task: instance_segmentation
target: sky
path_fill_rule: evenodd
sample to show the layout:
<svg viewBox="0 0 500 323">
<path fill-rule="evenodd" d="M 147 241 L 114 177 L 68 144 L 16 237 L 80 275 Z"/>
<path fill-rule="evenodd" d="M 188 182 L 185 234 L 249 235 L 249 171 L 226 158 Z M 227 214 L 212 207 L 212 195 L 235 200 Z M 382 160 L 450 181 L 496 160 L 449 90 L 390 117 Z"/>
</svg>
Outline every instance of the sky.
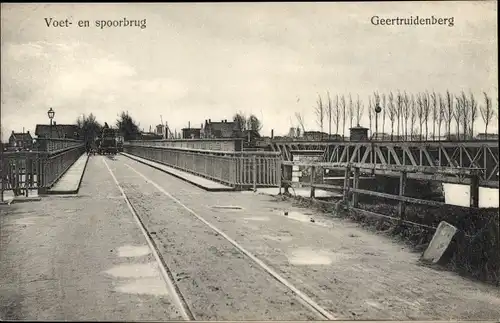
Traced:
<svg viewBox="0 0 500 323">
<path fill-rule="evenodd" d="M 260 3 L 216 3 L 40 4 L 1 4 L 1 130 L 4 141 L 12 131 L 33 131 L 37 123 L 48 123 L 47 111 L 51 106 L 56 112 L 54 120 L 60 124 L 73 123 L 80 115 L 93 113 L 101 123 L 114 124 L 121 111 L 127 111 L 146 130 L 160 122 L 160 116 L 174 129 L 199 126 L 207 119 L 231 119 L 237 111 L 254 114 L 263 122 L 262 135 L 269 135 L 273 128 L 275 135 L 287 133 L 290 127 L 299 125 L 294 113 L 303 114 L 306 130 L 319 130 L 314 110 L 318 96 L 352 95 L 355 100 L 359 96 L 367 111 L 368 96 L 375 92 L 403 91 L 472 92 L 482 101 L 481 92 L 488 92 L 497 106 L 498 78 L 498 64 L 497 9 L 494 1 L 446 2 Z M 372 16 L 386 18 L 418 16 L 423 17 L 454 18 L 454 25 L 396 26 L 373 25 Z M 124 20 L 146 20 L 146 29 L 137 26 L 106 28 L 102 29 L 94 24 L 96 20 Z M 47 27 L 47 21 L 66 20 L 73 22 L 69 27 Z M 78 27 L 78 20 L 89 20 L 90 27 Z M 488 130 L 496 132 L 498 120 L 494 120 Z M 360 125 L 369 125 L 366 112 Z M 479 118 L 475 129 L 483 129 L 483 123 Z"/>
</svg>

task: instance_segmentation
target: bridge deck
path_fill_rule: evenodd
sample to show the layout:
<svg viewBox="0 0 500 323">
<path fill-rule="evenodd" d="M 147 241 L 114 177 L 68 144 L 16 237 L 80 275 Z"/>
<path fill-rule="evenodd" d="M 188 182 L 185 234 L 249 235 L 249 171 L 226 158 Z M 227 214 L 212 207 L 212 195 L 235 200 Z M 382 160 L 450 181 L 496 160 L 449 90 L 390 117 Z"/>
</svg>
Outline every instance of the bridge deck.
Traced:
<svg viewBox="0 0 500 323">
<path fill-rule="evenodd" d="M 86 168 L 88 158 L 87 154 L 83 154 L 61 177 L 47 192 L 49 194 L 74 194 L 78 192 L 80 184 Z"/>
<path fill-rule="evenodd" d="M 70 197 L 49 196 L 38 202 L 17 204 L 9 207 L 0 206 L 2 222 L 0 252 L 3 256 L 0 265 L 0 315 L 3 319 L 92 320 L 181 320 L 175 308 L 174 293 L 161 277 L 158 262 L 131 209 L 139 216 L 173 278 L 174 282 L 197 320 L 317 320 L 316 314 L 292 293 L 289 286 L 307 295 L 336 319 L 347 320 L 431 320 L 467 319 L 484 320 L 500 317 L 500 294 L 498 289 L 474 282 L 449 272 L 418 266 L 419 255 L 381 235 L 374 234 L 352 223 L 294 207 L 290 202 L 273 200 L 269 196 L 236 192 L 206 193 L 184 181 L 124 156 L 111 159 L 102 156 L 90 157 L 78 196 Z M 288 287 L 273 278 L 274 274 L 286 279 Z M 283 210 L 289 211 L 288 216 L 283 216 Z"/>
</svg>

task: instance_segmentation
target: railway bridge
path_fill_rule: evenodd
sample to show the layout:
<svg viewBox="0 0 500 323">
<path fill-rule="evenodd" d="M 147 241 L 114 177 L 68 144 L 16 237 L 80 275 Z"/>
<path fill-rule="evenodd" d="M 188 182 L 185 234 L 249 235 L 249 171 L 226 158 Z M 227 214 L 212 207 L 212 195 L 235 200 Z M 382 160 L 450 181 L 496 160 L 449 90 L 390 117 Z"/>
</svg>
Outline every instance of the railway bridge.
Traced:
<svg viewBox="0 0 500 323">
<path fill-rule="evenodd" d="M 307 187 L 307 196 L 314 196 L 321 190 L 337 192 L 331 195 L 351 208 L 358 208 L 358 195 L 374 193 L 397 200 L 399 216 L 405 213 L 404 205 L 414 203 L 438 206 L 443 202 L 423 200 L 406 195 L 403 184 L 398 194 L 375 192 L 358 187 L 360 177 L 383 176 L 398 177 L 401 184 L 408 178 L 464 184 L 471 187 L 471 211 L 479 206 L 474 191 L 482 186 L 498 187 L 498 142 L 428 142 L 424 143 L 346 142 L 273 142 L 258 151 L 243 151 L 240 140 L 189 140 L 133 141 L 124 143 L 124 152 L 117 155 L 86 156 L 82 142 L 69 140 L 40 140 L 38 151 L 2 153 L 2 186 L 0 262 L 0 319 L 93 320 L 350 320 L 354 319 L 407 320 L 458 319 L 494 320 L 500 316 L 500 294 L 497 288 L 420 265 L 419 256 L 406 247 L 358 226 L 272 196 L 294 184 L 294 174 L 310 169 L 309 176 L 302 176 L 298 183 Z M 322 179 L 323 170 L 342 173 L 342 185 L 325 184 Z"/>
</svg>

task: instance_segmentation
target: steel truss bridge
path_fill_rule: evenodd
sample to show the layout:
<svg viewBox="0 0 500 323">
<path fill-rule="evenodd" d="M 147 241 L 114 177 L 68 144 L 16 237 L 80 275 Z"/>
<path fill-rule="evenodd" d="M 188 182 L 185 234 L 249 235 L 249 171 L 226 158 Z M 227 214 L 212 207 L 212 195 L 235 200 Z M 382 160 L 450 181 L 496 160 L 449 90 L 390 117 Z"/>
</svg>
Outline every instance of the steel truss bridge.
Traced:
<svg viewBox="0 0 500 323">
<path fill-rule="evenodd" d="M 489 141 L 416 141 L 404 142 L 382 141 L 361 141 L 357 142 L 351 141 L 347 142 L 343 141 L 273 141 L 267 144 L 267 149 L 276 152 L 280 152 L 285 162 L 293 161 L 293 155 L 297 153 L 323 156 L 320 164 L 343 165 L 352 163 L 370 165 L 379 169 L 406 168 L 410 169 L 414 168 L 457 170 L 457 177 L 463 169 L 476 170 L 479 174 L 480 186 L 499 188 L 499 153 L 498 140 Z M 451 182 L 467 183 L 467 179 L 458 179 Z"/>
</svg>

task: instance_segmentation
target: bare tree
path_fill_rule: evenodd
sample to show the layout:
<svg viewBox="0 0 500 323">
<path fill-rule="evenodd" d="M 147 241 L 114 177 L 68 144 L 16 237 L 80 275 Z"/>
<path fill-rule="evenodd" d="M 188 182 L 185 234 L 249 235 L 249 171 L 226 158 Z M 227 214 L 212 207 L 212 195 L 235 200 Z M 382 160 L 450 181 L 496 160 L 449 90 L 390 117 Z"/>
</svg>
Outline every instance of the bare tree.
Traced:
<svg viewBox="0 0 500 323">
<path fill-rule="evenodd" d="M 302 129 L 303 133 L 303 135 L 306 131 L 304 124 L 306 123 L 304 123 L 304 119 L 303 117 L 300 113 L 296 112 L 295 115 L 298 122 L 300 126 L 300 128 L 298 127 L 297 127 L 299 130 Z"/>
<path fill-rule="evenodd" d="M 391 123 L 391 141 L 395 140 L 394 139 L 394 124 L 396 120 L 395 120 L 397 113 L 397 108 L 394 102 L 394 97 L 392 92 L 391 91 L 388 97 L 388 109 L 389 119 Z"/>
<path fill-rule="evenodd" d="M 382 94 L 382 133 L 385 134 L 385 130 L 386 116 L 386 112 L 387 108 L 386 103 L 386 95 L 384 94 Z"/>
<path fill-rule="evenodd" d="M 430 106 L 430 97 L 428 92 L 426 91 L 427 92 L 423 93 L 422 98 L 424 111 L 425 129 L 425 140 L 429 139 L 428 138 L 428 123 L 431 110 Z"/>
<path fill-rule="evenodd" d="M 325 109 L 322 100 L 321 96 L 318 93 L 318 97 L 317 104 L 315 108 L 315 112 L 317 119 L 317 123 L 320 127 L 321 132 L 321 136 L 323 136 L 323 131 L 324 121 Z"/>
<path fill-rule="evenodd" d="M 487 138 L 488 130 L 488 126 L 492 120 L 495 114 L 495 112 L 492 106 L 492 101 L 489 97 L 486 92 L 483 92 L 484 97 L 485 101 L 484 105 L 480 106 L 480 111 L 483 122 L 484 120 L 485 126 L 485 134 Z"/>
<path fill-rule="evenodd" d="M 432 132 L 433 140 L 435 140 L 436 134 L 436 125 L 438 121 L 439 116 L 439 112 L 438 99 L 436 93 L 433 91 L 430 97 L 431 97 L 432 119 Z"/>
<path fill-rule="evenodd" d="M 437 120 L 438 126 L 438 137 L 440 141 L 441 139 L 441 128 L 442 124 L 445 119 L 446 105 L 444 100 L 441 94 L 439 94 L 438 97 L 439 106 L 438 117 L 438 122 Z"/>
<path fill-rule="evenodd" d="M 339 134 L 339 128 L 340 114 L 339 101 L 339 97 L 340 96 L 336 95 L 335 106 L 335 114 L 334 112 L 335 117 L 335 121 L 336 129 L 335 127 L 336 133 L 337 134 Z"/>
<path fill-rule="evenodd" d="M 461 118 L 462 116 L 461 121 L 463 133 L 463 139 L 467 141 L 469 131 L 470 129 L 469 121 L 471 112 L 470 107 L 470 103 L 464 91 L 462 91 L 460 100 L 461 104 L 459 105 L 461 110 L 460 112 Z"/>
<path fill-rule="evenodd" d="M 329 138 L 331 137 L 332 131 L 331 133 L 332 127 L 332 107 L 332 101 L 329 92 L 327 92 L 328 105 L 327 108 L 327 114 L 329 125 Z"/>
<path fill-rule="evenodd" d="M 411 110 L 411 104 L 409 95 L 408 95 L 405 90 L 403 97 L 403 109 L 402 113 L 404 130 L 404 137 L 406 141 L 408 138 L 408 119 L 410 118 Z"/>
<path fill-rule="evenodd" d="M 457 97 L 456 98 L 456 103 L 453 110 L 453 119 L 455 120 L 456 126 L 457 140 L 460 140 L 460 129 L 461 117 L 462 109 L 461 105 L 462 103 L 461 98 Z"/>
<path fill-rule="evenodd" d="M 360 100 L 359 95 L 357 96 L 356 107 L 356 122 L 357 126 L 360 126 L 361 118 L 362 115 L 364 111 L 364 107 L 361 101 Z"/>
<path fill-rule="evenodd" d="M 372 108 L 373 110 L 372 102 L 370 98 L 368 98 L 368 105 L 369 103 L 368 110 L 369 125 L 370 133 L 370 137 L 374 136 L 373 135 L 372 124 L 373 113 Z"/>
<path fill-rule="evenodd" d="M 342 131 L 342 135 L 344 139 L 345 136 L 345 132 L 346 114 L 346 103 L 344 95 L 342 95 L 341 100 L 342 117 L 342 127 L 343 125 Z"/>
<path fill-rule="evenodd" d="M 423 125 L 425 121 L 425 109 L 424 96 L 422 93 L 418 93 L 416 101 L 417 101 L 417 113 L 419 124 L 419 136 L 420 140 L 422 140 L 423 130 Z"/>
<path fill-rule="evenodd" d="M 350 122 L 350 126 L 352 129 L 353 125 L 353 121 L 355 116 L 355 111 L 353 103 L 351 94 L 349 92 L 349 105 L 348 109 Z"/>
<path fill-rule="evenodd" d="M 446 128 L 447 136 L 451 136 L 451 125 L 454 115 L 454 100 L 452 95 L 447 89 L 446 94 L 446 109 L 445 109 L 443 117 L 446 123 Z"/>
<path fill-rule="evenodd" d="M 474 136 L 474 124 L 477 118 L 478 114 L 478 106 L 477 101 L 476 101 L 472 92 L 470 92 L 470 135 L 472 139 Z"/>
<path fill-rule="evenodd" d="M 402 125 L 401 119 L 402 117 L 403 102 L 403 98 L 399 90 L 396 96 L 396 108 L 397 128 L 397 133 L 400 138 L 401 136 L 402 132 L 403 133 L 401 129 Z"/>
<path fill-rule="evenodd" d="M 410 131 L 411 137 L 411 139 L 412 141 L 415 135 L 415 128 L 414 126 L 417 118 L 418 112 L 418 108 L 415 99 L 414 95 L 412 93 L 410 101 L 410 127 L 411 127 Z"/>
</svg>

